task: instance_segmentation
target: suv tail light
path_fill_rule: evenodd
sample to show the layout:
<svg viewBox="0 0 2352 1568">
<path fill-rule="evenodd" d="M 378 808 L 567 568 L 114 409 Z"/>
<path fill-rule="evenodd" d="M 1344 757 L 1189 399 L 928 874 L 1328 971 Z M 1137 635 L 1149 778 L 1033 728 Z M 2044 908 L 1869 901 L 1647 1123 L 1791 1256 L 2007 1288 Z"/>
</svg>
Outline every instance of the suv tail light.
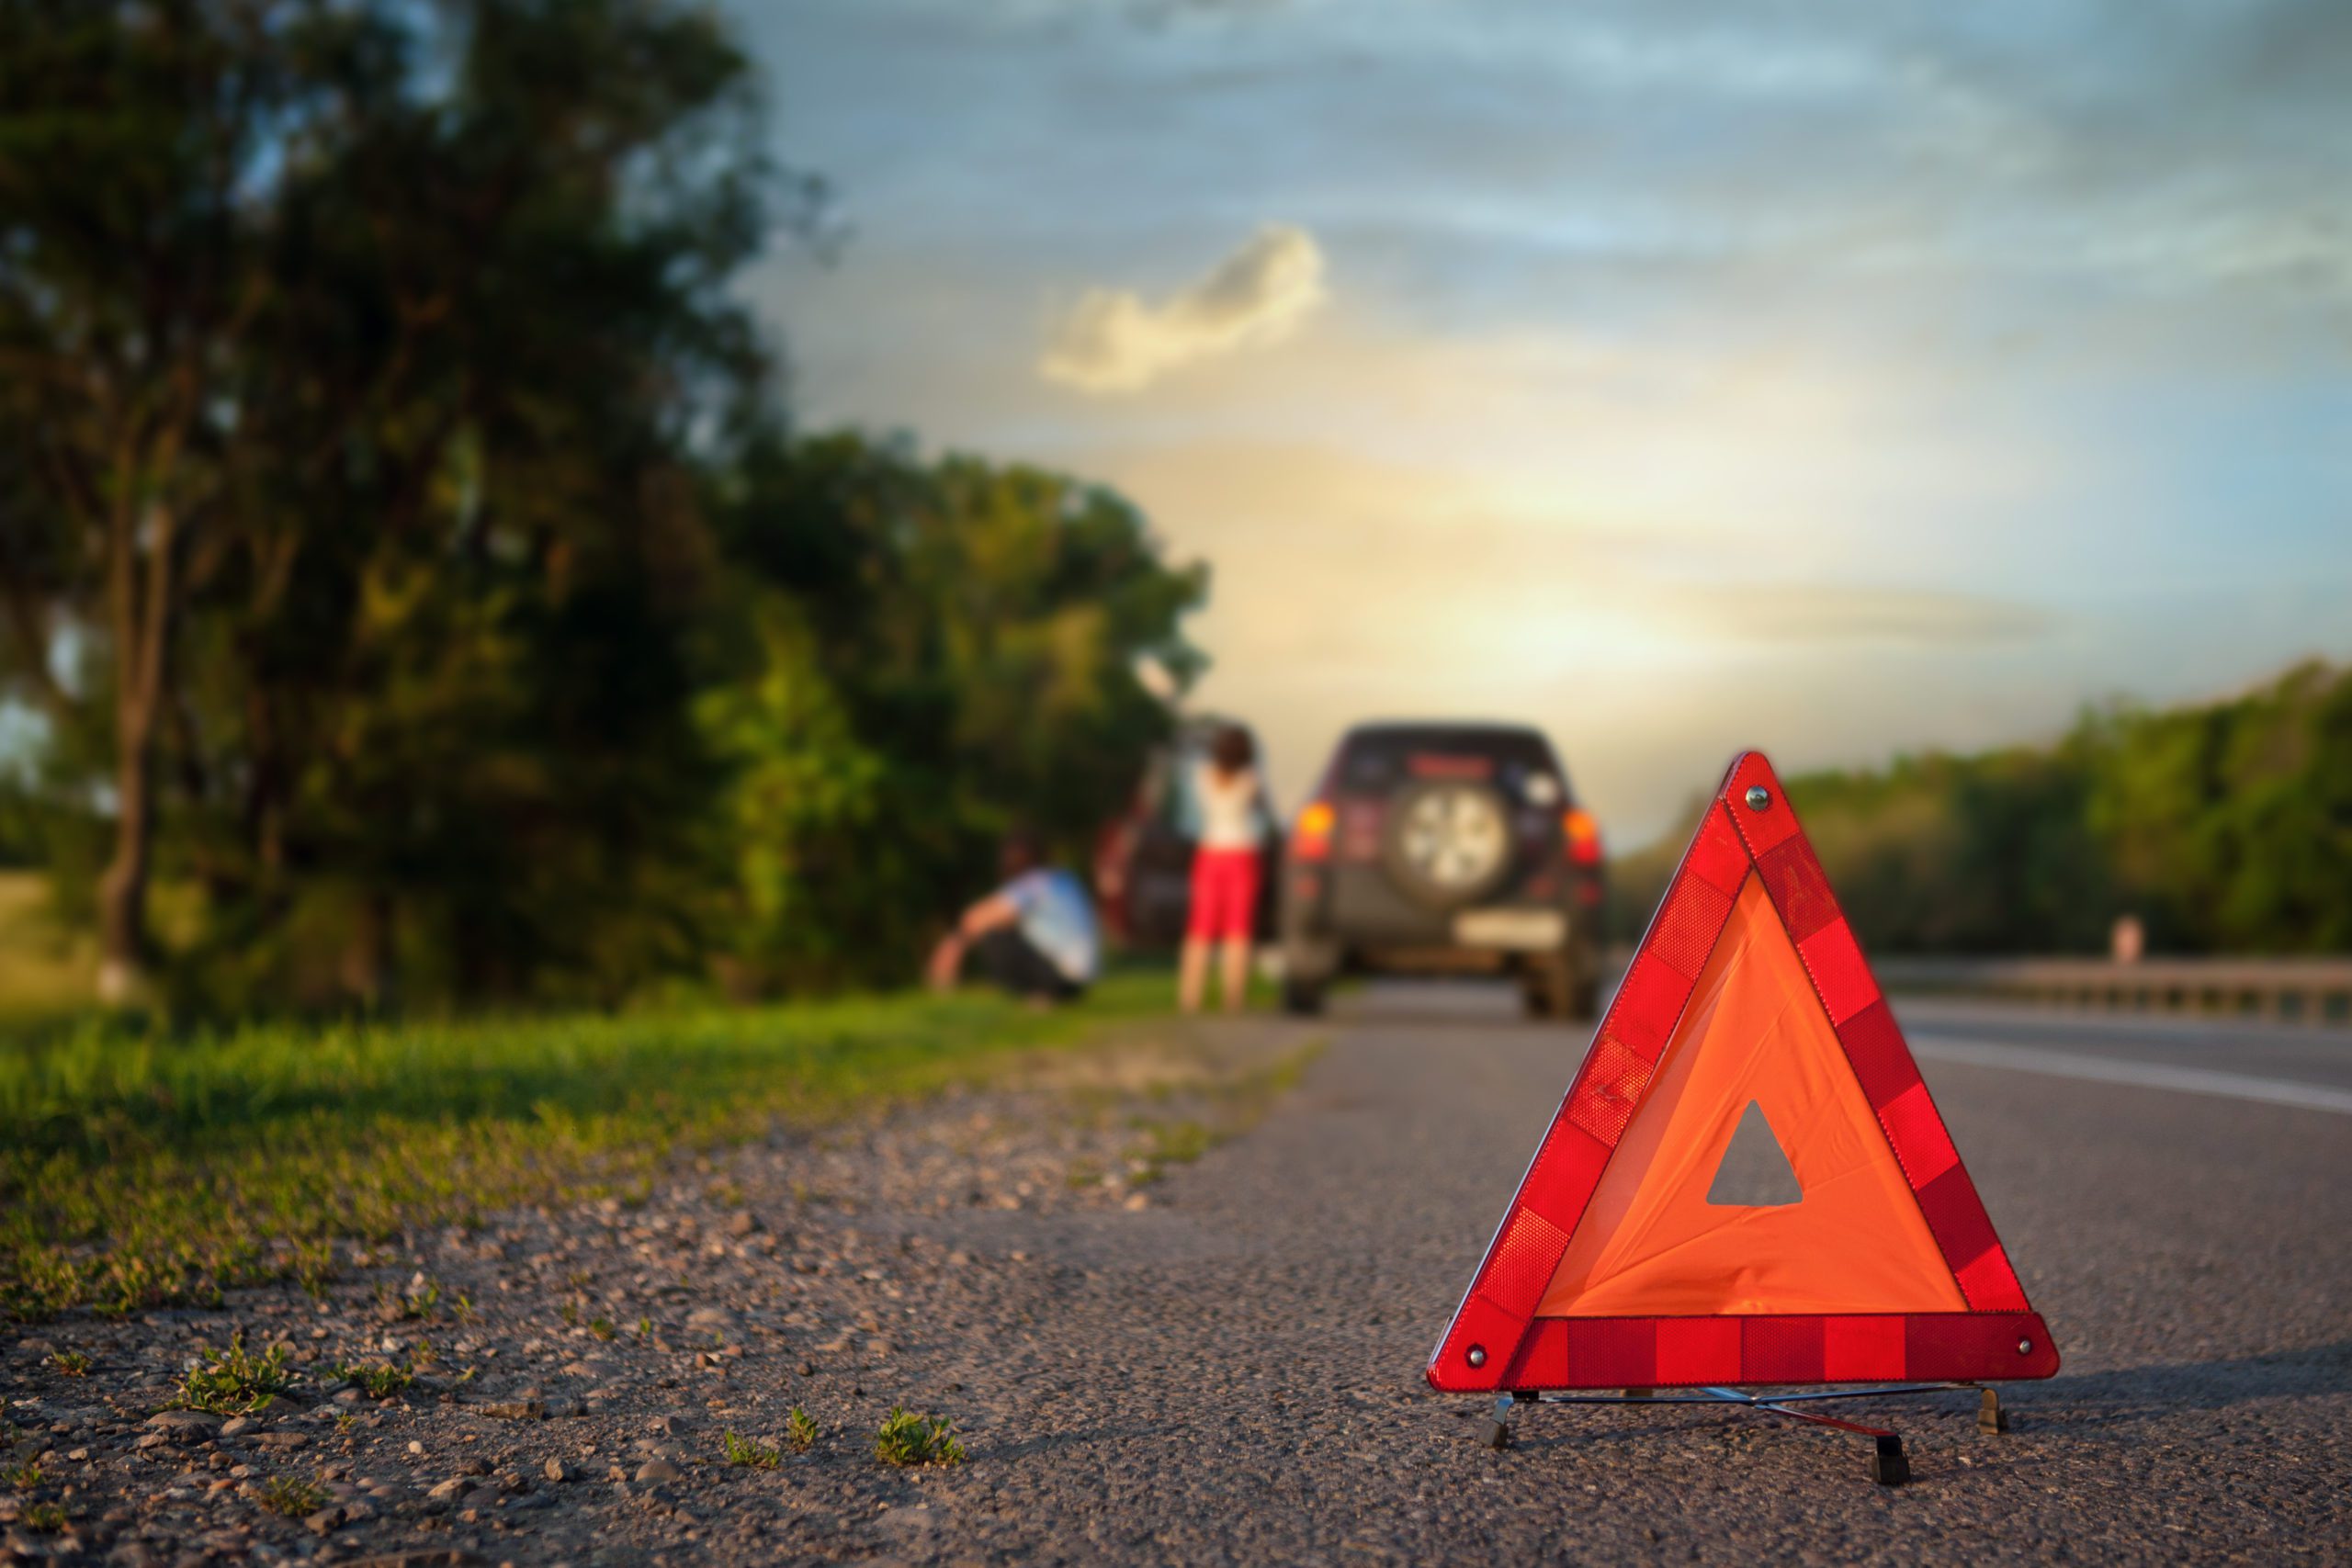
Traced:
<svg viewBox="0 0 2352 1568">
<path fill-rule="evenodd" d="M 1602 846 L 1597 822 L 1590 813 L 1581 808 L 1571 808 L 1563 815 L 1562 821 L 1566 855 L 1571 863 L 1580 866 L 1596 866 L 1602 861 Z"/>
<path fill-rule="evenodd" d="M 1335 824 L 1335 810 L 1328 801 L 1315 800 L 1304 807 L 1296 818 L 1289 849 L 1293 858 L 1303 861 L 1321 861 L 1329 858 L 1331 834 Z"/>
</svg>

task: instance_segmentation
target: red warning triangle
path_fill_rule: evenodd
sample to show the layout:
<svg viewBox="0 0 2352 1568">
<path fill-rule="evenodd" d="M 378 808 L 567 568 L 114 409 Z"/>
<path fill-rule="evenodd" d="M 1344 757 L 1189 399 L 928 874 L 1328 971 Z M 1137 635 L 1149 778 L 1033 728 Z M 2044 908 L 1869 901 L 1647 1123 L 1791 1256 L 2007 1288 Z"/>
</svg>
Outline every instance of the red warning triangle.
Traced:
<svg viewBox="0 0 2352 1568">
<path fill-rule="evenodd" d="M 1431 1386 L 1448 1392 L 1656 1386 L 2043 1378 L 2058 1371 L 2058 1353 L 2023 1292 L 1894 1021 L 1769 762 L 1753 751 L 1737 758 L 1708 808 L 1545 1138 L 1426 1371 Z M 1796 1179 L 1797 1201 L 1728 1204 L 1711 1197 L 1751 1106 Z"/>
</svg>

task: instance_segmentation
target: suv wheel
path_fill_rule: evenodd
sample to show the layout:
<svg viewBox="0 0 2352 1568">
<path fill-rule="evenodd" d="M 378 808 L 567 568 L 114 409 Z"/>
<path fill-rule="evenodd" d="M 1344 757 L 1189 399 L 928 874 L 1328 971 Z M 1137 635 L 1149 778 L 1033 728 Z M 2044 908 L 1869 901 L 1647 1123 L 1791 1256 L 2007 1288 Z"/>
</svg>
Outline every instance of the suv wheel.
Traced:
<svg viewBox="0 0 2352 1568">
<path fill-rule="evenodd" d="M 1482 783 L 1435 781 L 1412 785 L 1398 795 L 1386 812 L 1382 857 L 1392 879 L 1409 896 L 1425 904 L 1446 908 L 1467 902 L 1492 889 L 1510 868 L 1512 847 L 1510 816 L 1501 795 Z"/>
</svg>

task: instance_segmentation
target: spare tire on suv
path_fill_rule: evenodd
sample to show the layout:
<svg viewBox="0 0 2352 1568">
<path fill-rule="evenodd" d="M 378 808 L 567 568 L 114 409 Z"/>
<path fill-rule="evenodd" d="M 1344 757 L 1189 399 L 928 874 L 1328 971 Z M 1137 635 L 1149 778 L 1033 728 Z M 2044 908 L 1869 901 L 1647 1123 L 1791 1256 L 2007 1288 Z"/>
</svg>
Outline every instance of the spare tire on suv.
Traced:
<svg viewBox="0 0 2352 1568">
<path fill-rule="evenodd" d="M 1385 813 L 1381 845 L 1383 864 L 1408 896 L 1433 908 L 1451 909 L 1493 891 L 1511 868 L 1512 852 L 1510 809 L 1496 789 L 1485 784 L 1460 780 L 1426 780 L 1406 784 L 1392 799 Z"/>
</svg>

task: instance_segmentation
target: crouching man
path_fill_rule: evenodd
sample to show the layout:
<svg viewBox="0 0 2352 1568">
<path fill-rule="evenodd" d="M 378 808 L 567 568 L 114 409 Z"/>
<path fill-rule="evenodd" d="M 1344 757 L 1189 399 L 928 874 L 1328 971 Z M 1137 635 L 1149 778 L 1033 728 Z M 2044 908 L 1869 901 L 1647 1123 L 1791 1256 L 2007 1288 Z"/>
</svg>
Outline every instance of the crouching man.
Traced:
<svg viewBox="0 0 2352 1568">
<path fill-rule="evenodd" d="M 933 952 L 926 970 L 933 989 L 951 989 L 968 970 L 1013 994 L 1042 1005 L 1074 999 L 1095 979 L 1099 965 L 1099 939 L 1092 904 L 1079 880 L 1066 871 L 1043 865 L 1038 840 L 1025 832 L 1008 835 L 1001 852 L 1001 886 L 964 911 L 957 923 Z"/>
</svg>

